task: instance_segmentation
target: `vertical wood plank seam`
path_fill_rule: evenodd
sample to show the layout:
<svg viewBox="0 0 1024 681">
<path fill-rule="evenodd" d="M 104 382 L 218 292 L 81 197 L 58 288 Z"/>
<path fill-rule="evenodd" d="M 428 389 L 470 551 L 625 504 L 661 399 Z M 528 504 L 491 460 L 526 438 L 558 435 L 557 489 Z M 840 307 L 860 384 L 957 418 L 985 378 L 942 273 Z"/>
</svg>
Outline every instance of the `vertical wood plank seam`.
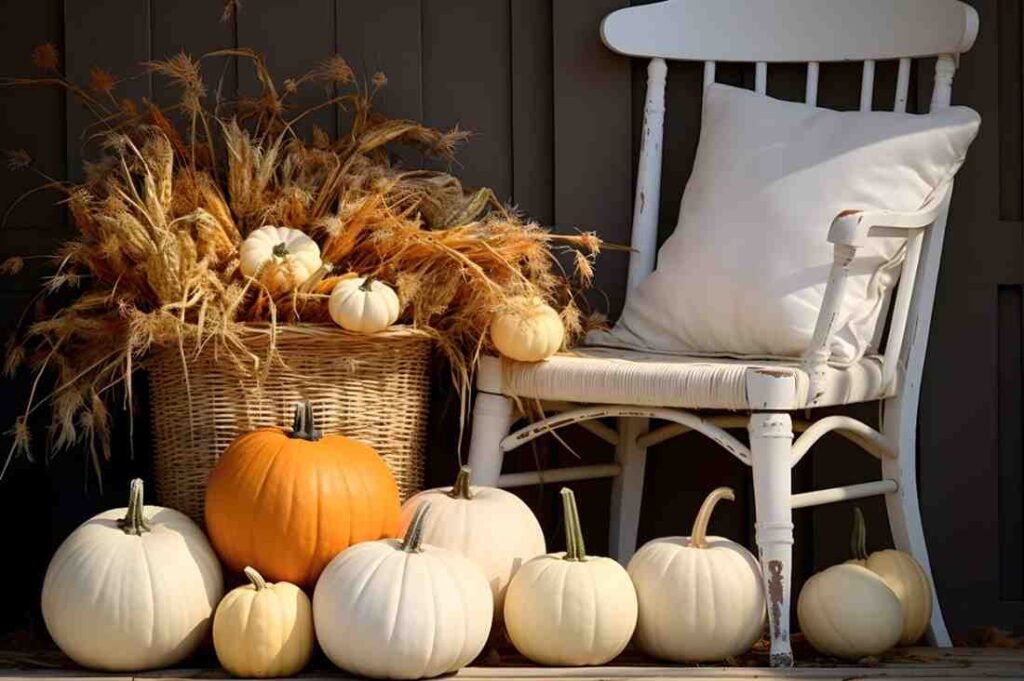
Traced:
<svg viewBox="0 0 1024 681">
<path fill-rule="evenodd" d="M 516 51 L 514 30 L 512 14 L 512 3 L 516 0 L 510 0 L 506 3 L 509 50 L 508 68 L 509 108 L 508 116 L 509 126 L 509 152 L 508 159 L 510 183 L 510 194 L 509 201 L 514 206 L 519 205 L 519 189 L 515 172 L 516 140 L 515 112 L 516 100 L 516 93 L 514 85 L 515 55 Z"/>
</svg>

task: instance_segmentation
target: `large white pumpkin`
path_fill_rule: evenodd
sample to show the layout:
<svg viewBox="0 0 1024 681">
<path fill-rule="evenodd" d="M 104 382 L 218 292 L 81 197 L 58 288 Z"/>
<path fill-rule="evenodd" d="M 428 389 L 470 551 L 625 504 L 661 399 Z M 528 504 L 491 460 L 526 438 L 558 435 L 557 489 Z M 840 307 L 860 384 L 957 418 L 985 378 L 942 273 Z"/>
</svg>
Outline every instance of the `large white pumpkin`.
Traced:
<svg viewBox="0 0 1024 681">
<path fill-rule="evenodd" d="M 860 508 L 854 508 L 855 517 L 852 546 L 854 554 L 854 562 L 863 566 L 881 577 L 899 599 L 902 610 L 903 622 L 899 645 L 911 645 L 917 642 L 926 632 L 931 619 L 933 599 L 931 582 L 925 570 L 910 554 L 898 550 L 888 549 L 867 554 L 866 549 L 866 526 Z"/>
<path fill-rule="evenodd" d="M 223 667 L 234 676 L 260 678 L 291 676 L 302 670 L 312 655 L 314 636 L 311 603 L 300 587 L 288 582 L 267 583 L 259 572 L 247 566 L 243 571 L 251 584 L 235 588 L 224 597 L 216 609 L 213 625 L 213 637 L 216 654 Z"/>
<path fill-rule="evenodd" d="M 452 550 L 464 555 L 482 568 L 494 596 L 495 618 L 500 619 L 507 585 L 520 566 L 532 558 L 546 553 L 545 537 L 539 523 L 530 508 L 516 496 L 499 488 L 469 486 L 470 468 L 462 467 L 453 486 L 422 491 L 403 504 L 401 526 L 404 533 L 421 503 L 431 503 L 431 512 L 424 522 L 423 542 Z"/>
<path fill-rule="evenodd" d="M 164 507 L 143 505 L 143 482 L 138 479 L 132 481 L 128 508 L 114 509 L 98 514 L 81 525 L 60 546 L 49 564 L 42 591 L 42 612 L 49 633 L 60 648 L 77 663 L 93 669 L 109 671 L 138 671 L 169 666 L 188 658 L 208 633 L 212 614 L 223 592 L 221 569 L 215 553 L 198 526 L 180 512 Z"/>
<path fill-rule="evenodd" d="M 250 233 L 241 246 L 239 255 L 241 273 L 248 277 L 258 277 L 274 293 L 291 290 L 301 285 L 321 268 L 322 262 L 319 248 L 315 241 L 300 230 L 286 227 L 263 226 Z"/>
<path fill-rule="evenodd" d="M 538 297 L 520 297 L 513 299 L 495 314 L 490 324 L 490 336 L 494 345 L 503 356 L 522 362 L 536 362 L 548 358 L 560 350 L 564 340 L 565 331 L 563 323 L 557 312 Z"/>
<path fill-rule="evenodd" d="M 359 333 L 374 333 L 385 330 L 396 321 L 401 311 L 400 301 L 394 290 L 386 284 L 374 279 L 362 277 L 352 277 L 340 281 L 333 289 L 328 301 L 328 310 L 331 317 L 338 325 L 347 330 Z"/>
<path fill-rule="evenodd" d="M 761 572 L 758 561 L 742 546 L 725 538 L 705 535 L 715 504 L 722 499 L 734 500 L 732 489 L 722 487 L 715 490 L 706 498 L 699 511 L 689 537 L 669 537 L 656 539 L 645 544 L 629 562 L 628 571 L 637 592 L 639 611 L 636 640 L 641 649 L 652 656 L 680 662 L 714 661 L 745 653 L 761 635 L 765 625 L 766 611 Z"/>
<path fill-rule="evenodd" d="M 833 566 L 812 576 L 804 585 L 799 597 L 797 611 L 801 630 L 812 645 L 822 653 L 853 660 L 882 653 L 896 645 L 902 632 L 902 613 L 900 603 L 895 594 L 879 576 L 862 566 L 850 563 Z"/>
<path fill-rule="evenodd" d="M 313 598 L 314 623 L 318 641 L 331 662 L 348 672 L 374 678 L 416 679 L 454 672 L 469 663 L 481 652 L 489 635 L 492 619 L 492 594 L 480 567 L 453 551 L 423 544 L 423 520 L 431 504 L 420 504 L 403 540 L 387 539 L 356 544 L 339 554 L 321 573 Z"/>
<path fill-rule="evenodd" d="M 562 493 L 567 542 L 567 552 L 539 556 L 526 563 L 512 579 L 506 593 L 504 615 L 507 632 L 517 650 L 529 659 L 540 664 L 562 666 L 602 665 L 616 657 L 625 647 L 633 634 L 637 620 L 637 597 L 627 572 L 613 559 L 586 555 L 574 496 L 571 490 L 564 488 Z"/>
</svg>

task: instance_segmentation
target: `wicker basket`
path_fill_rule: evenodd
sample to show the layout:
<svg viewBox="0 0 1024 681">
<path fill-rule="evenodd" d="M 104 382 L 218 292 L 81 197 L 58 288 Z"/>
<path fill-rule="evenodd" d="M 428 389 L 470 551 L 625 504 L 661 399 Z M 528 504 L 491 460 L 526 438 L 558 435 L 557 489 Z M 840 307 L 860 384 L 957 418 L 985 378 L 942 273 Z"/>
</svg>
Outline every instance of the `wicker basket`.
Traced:
<svg viewBox="0 0 1024 681">
<path fill-rule="evenodd" d="M 340 433 L 370 443 L 387 461 L 397 481 L 403 500 L 422 488 L 426 421 L 428 413 L 431 340 L 426 334 L 399 328 L 369 337 L 350 334 L 335 327 L 311 325 L 278 326 L 275 342 L 280 361 L 267 362 L 271 340 L 269 328 L 252 326 L 241 336 L 245 348 L 263 361 L 242 364 L 222 347 L 207 346 L 197 355 L 187 353 L 189 370 L 185 372 L 181 353 L 176 346 L 159 348 L 148 361 L 154 446 L 154 473 L 158 503 L 181 510 L 202 525 L 206 482 L 222 451 L 240 434 L 263 425 L 290 425 L 296 401 L 311 400 L 319 429 L 326 433 Z"/>
</svg>

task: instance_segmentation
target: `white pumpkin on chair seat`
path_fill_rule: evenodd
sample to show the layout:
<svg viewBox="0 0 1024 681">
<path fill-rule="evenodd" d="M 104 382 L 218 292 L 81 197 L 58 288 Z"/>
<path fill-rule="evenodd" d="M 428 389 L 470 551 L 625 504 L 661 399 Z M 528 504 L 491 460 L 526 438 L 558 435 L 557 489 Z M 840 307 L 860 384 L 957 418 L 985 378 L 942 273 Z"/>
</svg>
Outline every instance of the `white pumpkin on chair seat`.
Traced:
<svg viewBox="0 0 1024 681">
<path fill-rule="evenodd" d="M 562 493 L 566 532 L 567 552 L 538 556 L 527 563 L 513 577 L 506 594 L 504 614 L 507 633 L 518 651 L 539 664 L 563 666 L 601 665 L 616 657 L 625 647 L 633 634 L 637 619 L 637 598 L 632 584 L 625 570 L 611 558 L 586 556 L 575 500 L 571 490 L 563 488 Z"/>
<path fill-rule="evenodd" d="M 81 666 L 108 671 L 139 671 L 169 666 L 184 660 L 197 648 L 209 631 L 211 616 L 223 592 L 221 568 L 215 553 L 198 526 L 181 512 L 157 506 L 143 506 L 143 480 L 132 480 L 128 507 L 105 511 L 84 522 L 59 547 L 47 569 L 42 592 L 42 613 L 49 632 L 61 650 Z"/>
<path fill-rule="evenodd" d="M 495 314 L 490 326 L 490 334 L 493 344 L 504 357 L 523 362 L 537 362 L 552 356 L 562 348 L 565 332 L 563 323 L 557 312 L 538 297 L 521 297 L 513 299 Z"/>
<path fill-rule="evenodd" d="M 546 552 L 545 538 L 539 523 L 530 508 L 514 494 L 495 487 L 469 486 L 470 468 L 463 465 L 453 486 L 423 491 L 408 499 L 403 506 L 400 532 L 405 532 L 421 503 L 431 503 L 431 512 L 424 521 L 423 541 L 428 544 L 456 551 L 479 565 L 487 578 L 494 597 L 495 619 L 501 618 L 506 588 L 517 570 L 529 560 Z"/>
<path fill-rule="evenodd" d="M 908 553 L 891 549 L 874 552 L 868 555 L 866 551 L 866 525 L 860 508 L 856 506 L 852 543 L 854 559 L 848 562 L 862 565 L 882 578 L 899 599 L 901 605 L 903 622 L 899 645 L 907 646 L 916 643 L 925 633 L 930 622 L 932 611 L 932 587 L 928 575 L 919 563 Z"/>
<path fill-rule="evenodd" d="M 324 570 L 317 583 L 313 600 L 314 627 L 321 647 L 334 664 L 351 673 L 374 678 L 417 679 L 455 672 L 473 660 L 483 648 L 491 631 L 493 597 L 481 569 L 470 560 L 450 550 L 423 544 L 424 517 L 431 505 L 424 502 L 418 506 L 403 540 L 389 539 L 359 543 L 341 552 Z"/>
<path fill-rule="evenodd" d="M 690 537 L 665 537 L 648 542 L 634 556 L 627 567 L 638 595 L 639 613 L 636 640 L 641 649 L 652 656 L 679 662 L 715 661 L 746 652 L 761 635 L 765 625 L 766 611 L 761 572 L 758 562 L 745 548 L 725 538 L 706 536 L 707 525 L 715 504 L 722 499 L 734 500 L 732 489 L 722 487 L 715 490 L 706 498 L 698 513 Z"/>
</svg>

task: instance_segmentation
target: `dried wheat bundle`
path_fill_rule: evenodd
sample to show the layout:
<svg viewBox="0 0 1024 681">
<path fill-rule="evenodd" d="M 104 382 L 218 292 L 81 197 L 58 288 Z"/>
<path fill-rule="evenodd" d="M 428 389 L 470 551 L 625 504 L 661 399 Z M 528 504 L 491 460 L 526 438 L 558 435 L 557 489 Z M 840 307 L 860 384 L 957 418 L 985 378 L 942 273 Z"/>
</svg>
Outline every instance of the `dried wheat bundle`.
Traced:
<svg viewBox="0 0 1024 681">
<path fill-rule="evenodd" d="M 584 331 L 577 294 L 591 282 L 593 259 L 602 245 L 593 234 L 554 235 L 524 220 L 486 188 L 469 191 L 450 173 L 392 165 L 388 145 L 408 145 L 448 162 L 468 135 L 457 129 L 442 133 L 413 121 L 387 119 L 372 111 L 373 96 L 387 81 L 381 73 L 362 86 L 341 56 L 327 59 L 307 74 L 276 83 L 258 53 L 244 49 L 222 50 L 196 60 L 184 54 L 146 65 L 152 73 L 169 79 L 181 95 L 170 107 L 118 98 L 116 78 L 94 69 L 87 87 L 72 83 L 59 72 L 56 50 L 47 44 L 36 49 L 34 62 L 46 73 L 41 77 L 6 81 L 18 85 L 50 84 L 66 88 L 97 117 L 88 133 L 100 150 L 77 185 L 46 178 L 46 186 L 62 191 L 78 234 L 58 252 L 47 292 L 71 290 L 71 300 L 29 325 L 8 350 L 7 371 L 29 362 L 36 375 L 31 398 L 15 429 L 15 448 L 29 448 L 28 416 L 45 404 L 52 404 L 55 449 L 83 441 L 90 445 L 95 465 L 111 455 L 107 403 L 113 388 L 125 390 L 131 403 L 132 377 L 154 345 L 177 345 L 185 362 L 207 343 L 219 343 L 241 362 L 250 360 L 237 335 L 246 323 L 329 323 L 326 300 L 338 280 L 356 273 L 384 280 L 397 288 L 404 310 L 400 322 L 430 333 L 448 358 L 457 387 L 465 395 L 476 356 L 488 347 L 487 328 L 494 311 L 520 295 L 540 296 L 560 310 L 571 339 Z M 319 242 L 325 266 L 297 290 L 275 290 L 239 271 L 239 246 L 249 233 L 265 224 L 299 229 Z M 229 102 L 206 91 L 200 64 L 228 56 L 251 65 L 261 86 L 259 94 Z M 331 107 L 343 109 L 352 125 L 335 139 L 316 126 L 307 140 L 296 133 L 295 123 L 314 110 Z M 303 112 L 289 106 L 295 91 L 310 85 L 326 92 L 323 102 Z M 575 275 L 569 278 L 558 264 L 561 250 L 575 258 Z M 56 379 L 52 391 L 40 395 L 40 377 L 50 371 Z M 24 151 L 11 156 L 11 165 L 31 166 Z M 17 261 L 5 264 L 7 272 L 19 269 Z"/>
</svg>

